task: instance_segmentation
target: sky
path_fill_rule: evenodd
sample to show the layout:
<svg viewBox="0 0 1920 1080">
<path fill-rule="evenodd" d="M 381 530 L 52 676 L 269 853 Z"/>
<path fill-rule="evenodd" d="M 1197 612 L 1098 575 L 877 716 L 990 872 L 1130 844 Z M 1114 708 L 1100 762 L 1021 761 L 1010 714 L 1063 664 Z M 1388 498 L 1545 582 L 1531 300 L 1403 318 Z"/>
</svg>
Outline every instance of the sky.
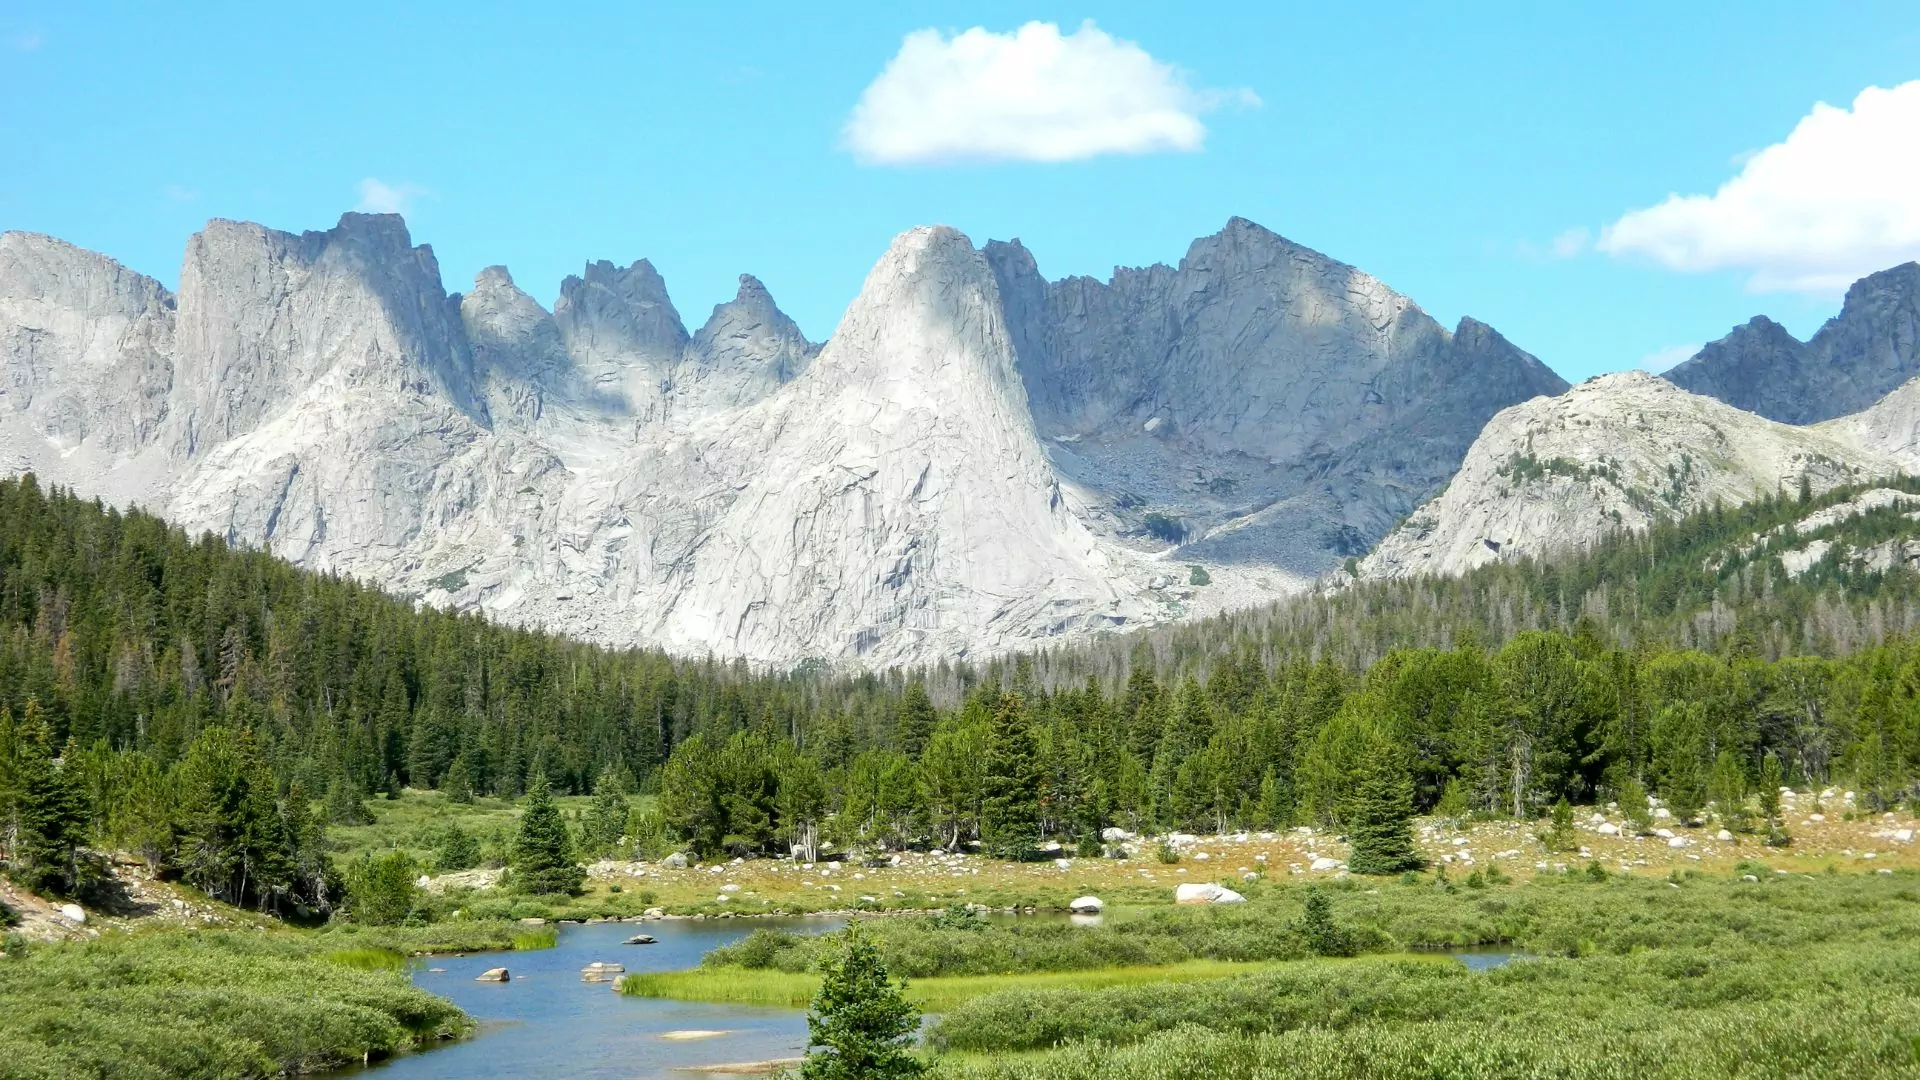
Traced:
<svg viewBox="0 0 1920 1080">
<path fill-rule="evenodd" d="M 950 223 L 978 242 L 1021 237 L 1050 278 L 1179 260 L 1190 242 L 1240 215 L 1375 275 L 1450 326 L 1466 314 L 1487 322 L 1569 378 L 1672 363 L 1759 313 L 1805 337 L 1835 312 L 1849 280 L 1920 255 L 1920 16 L 1906 3 L 1305 4 L 601 3 L 105 3 L 0 1 L 0 227 L 54 234 L 173 284 L 187 237 L 214 216 L 296 231 L 331 227 L 343 210 L 398 210 L 437 255 L 450 291 L 495 263 L 544 304 L 590 259 L 652 260 L 692 329 L 751 272 L 814 340 L 824 339 L 893 235 L 917 224 Z"/>
</svg>

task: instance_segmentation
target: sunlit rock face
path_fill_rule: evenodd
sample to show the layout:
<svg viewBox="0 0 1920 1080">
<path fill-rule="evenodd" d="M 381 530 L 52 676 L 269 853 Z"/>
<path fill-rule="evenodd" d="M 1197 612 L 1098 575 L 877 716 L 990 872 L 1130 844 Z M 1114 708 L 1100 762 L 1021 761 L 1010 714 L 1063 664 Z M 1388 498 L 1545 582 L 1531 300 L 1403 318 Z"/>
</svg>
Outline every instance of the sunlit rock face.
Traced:
<svg viewBox="0 0 1920 1080">
<path fill-rule="evenodd" d="M 1616 531 L 1635 531 L 1719 504 L 1731 506 L 1768 495 L 1798 492 L 1803 478 L 1813 492 L 1920 468 L 1920 383 L 1912 383 L 1862 413 L 1813 426 L 1792 426 L 1749 413 L 1642 372 L 1625 372 L 1594 378 L 1557 397 L 1536 399 L 1500 412 L 1481 432 L 1446 491 L 1419 508 L 1360 565 L 1362 576 L 1393 577 L 1458 574 L 1501 559 L 1547 555 L 1585 545 Z"/>
<path fill-rule="evenodd" d="M 915 228 L 894 240 L 825 346 L 811 344 L 752 276 L 690 334 L 652 264 L 597 261 L 563 283 L 550 313 L 499 266 L 481 271 L 466 294 L 447 294 L 434 255 L 393 216 L 347 214 L 333 230 L 296 234 L 217 220 L 190 241 L 177 295 L 103 257 L 26 233 L 0 235 L 0 465 L 158 510 L 178 522 L 422 599 L 614 644 L 650 644 L 780 666 L 814 660 L 873 665 L 984 655 L 1263 602 L 1366 550 L 1394 519 L 1446 481 L 1482 424 L 1502 407 L 1565 387 L 1531 357 L 1472 319 L 1450 333 L 1376 280 L 1240 220 L 1195 244 L 1181 264 L 1050 283 L 1018 242 L 978 248 L 951 228 Z"/>
</svg>

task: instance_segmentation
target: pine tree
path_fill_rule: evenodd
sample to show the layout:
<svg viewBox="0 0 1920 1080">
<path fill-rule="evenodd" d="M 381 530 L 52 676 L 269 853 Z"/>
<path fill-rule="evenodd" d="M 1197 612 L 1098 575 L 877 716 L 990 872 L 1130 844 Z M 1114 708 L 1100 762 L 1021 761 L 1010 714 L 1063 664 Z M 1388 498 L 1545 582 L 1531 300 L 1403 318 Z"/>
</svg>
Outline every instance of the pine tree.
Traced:
<svg viewBox="0 0 1920 1080">
<path fill-rule="evenodd" d="M 1777 755 L 1769 752 L 1763 760 L 1760 774 L 1758 798 L 1767 833 L 1766 842 L 1769 846 L 1785 846 L 1791 841 L 1781 824 L 1783 769 Z"/>
<path fill-rule="evenodd" d="M 447 873 L 470 869 L 479 864 L 482 854 L 478 840 L 455 823 L 451 823 L 441 832 L 436 840 L 433 867 L 436 872 Z"/>
<path fill-rule="evenodd" d="M 1716 759 L 1709 785 L 1713 809 L 1723 828 L 1737 832 L 1745 832 L 1749 827 L 1749 814 L 1746 806 L 1747 792 L 1747 779 L 1739 761 L 1732 751 L 1722 751 Z"/>
<path fill-rule="evenodd" d="M 1018 694 L 1005 694 L 992 715 L 987 748 L 980 818 L 981 838 L 996 857 L 1011 859 L 1029 858 L 1038 839 L 1042 769 L 1035 740 L 1027 720 L 1023 701 Z"/>
<path fill-rule="evenodd" d="M 15 877 L 30 889 L 69 896 L 86 884 L 81 852 L 90 815 L 85 786 L 71 755 L 65 762 L 53 759 L 50 733 L 34 699 L 28 700 L 15 742 L 12 784 L 17 835 L 12 852 Z"/>
<path fill-rule="evenodd" d="M 1344 815 L 1351 848 L 1347 868 L 1355 874 L 1385 875 L 1420 869 L 1425 863 L 1414 847 L 1410 823 L 1414 815 L 1412 782 L 1388 749 L 1383 748 L 1372 755 Z"/>
<path fill-rule="evenodd" d="M 374 819 L 353 781 L 343 772 L 335 776 L 329 784 L 324 801 L 323 812 L 327 822 L 334 825 L 355 826 L 372 824 Z"/>
<path fill-rule="evenodd" d="M 511 883 L 515 891 L 527 894 L 578 893 L 585 878 L 585 872 L 575 861 L 571 839 L 558 806 L 554 803 L 545 772 L 536 773 L 529 785 L 525 806 L 510 852 Z"/>
<path fill-rule="evenodd" d="M 896 740 L 901 752 L 909 758 L 917 761 L 924 752 L 938 722 L 938 715 L 928 695 L 923 680 L 913 679 L 907 683 L 900 703 L 896 725 Z"/>
<path fill-rule="evenodd" d="M 823 961 L 821 986 L 808 1017 L 810 1052 L 801 1068 L 801 1080 L 908 1080 L 924 1073 L 926 1065 L 912 1054 L 912 1042 L 919 1025 L 919 1013 L 902 995 L 903 986 L 894 983 L 874 944 L 856 924 L 844 933 L 844 947 Z"/>
<path fill-rule="evenodd" d="M 601 774 L 595 788 L 594 799 L 587 811 L 584 824 L 585 843 L 591 854 L 603 855 L 615 849 L 624 833 L 629 813 L 629 806 L 614 771 L 610 768 Z"/>
<path fill-rule="evenodd" d="M 450 801 L 457 804 L 472 804 L 475 794 L 472 772 L 467 755 L 463 752 L 455 756 L 440 781 L 440 790 L 445 793 Z"/>
</svg>

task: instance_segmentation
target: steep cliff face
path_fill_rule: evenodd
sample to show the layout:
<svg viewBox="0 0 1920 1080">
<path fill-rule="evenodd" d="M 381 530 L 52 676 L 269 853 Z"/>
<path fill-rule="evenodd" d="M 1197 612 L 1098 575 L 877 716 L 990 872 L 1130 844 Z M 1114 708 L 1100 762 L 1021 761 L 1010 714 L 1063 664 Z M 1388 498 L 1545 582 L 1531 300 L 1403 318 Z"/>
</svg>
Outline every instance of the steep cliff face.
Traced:
<svg viewBox="0 0 1920 1080">
<path fill-rule="evenodd" d="M 1075 626 L 1108 627 L 1145 611 L 1114 579 L 1118 569 L 1066 508 L 1032 427 L 992 273 L 967 239 L 951 229 L 924 228 L 902 235 L 875 267 L 835 335 L 806 373 L 765 409 L 741 418 L 726 441 L 760 466 L 710 534 L 667 629 L 667 641 L 682 648 L 722 642 L 729 651 L 786 658 L 813 652 L 886 661 L 933 653 L 949 656 L 999 652 Z"/>
<path fill-rule="evenodd" d="M 84 444 L 108 456 L 133 452 L 151 443 L 165 418 L 172 379 L 173 297 L 159 283 L 102 256 L 45 236 L 13 232 L 0 234 L 0 423 L 13 422 L 23 434 L 30 433 L 67 452 Z"/>
<path fill-rule="evenodd" d="M 688 334 L 670 298 L 663 277 L 644 258 L 623 269 L 604 259 L 587 265 L 582 275 L 564 279 L 553 317 L 566 348 L 594 391 L 624 400 L 633 415 L 647 421 L 661 419 L 674 374 L 688 343 Z"/>
<path fill-rule="evenodd" d="M 1415 511 L 1361 565 L 1362 576 L 1455 575 L 1496 560 L 1541 555 L 1586 543 L 1616 530 L 1637 530 L 1721 503 L 1731 505 L 1776 492 L 1795 492 L 1804 478 L 1815 492 L 1914 467 L 1893 449 L 1899 422 L 1860 417 L 1807 428 L 1782 424 L 1682 390 L 1652 375 L 1627 371 L 1590 380 L 1557 397 L 1537 399 L 1500 412 L 1477 438 L 1447 490 Z"/>
<path fill-rule="evenodd" d="M 298 235 L 218 220 L 190 242 L 178 297 L 98 256 L 20 233 L 0 238 L 0 361 L 6 363 L 0 465 L 160 508 L 177 521 L 424 599 L 589 638 L 786 664 L 812 658 L 873 664 L 995 653 L 1107 628 L 1208 614 L 1273 597 L 1365 548 L 1393 517 L 1441 482 L 1492 410 L 1561 385 L 1536 361 L 1471 319 L 1451 334 L 1376 280 L 1242 221 L 1196 243 L 1182 264 L 1049 284 L 1017 243 L 978 249 L 950 228 L 915 229 L 895 240 L 826 347 L 812 345 L 751 276 L 690 335 L 651 264 L 590 263 L 549 314 L 499 266 L 481 272 L 466 295 L 446 295 L 433 255 L 395 217 L 348 214 L 335 229 Z"/>
<path fill-rule="evenodd" d="M 1920 373 L 1920 264 L 1908 263 L 1865 277 L 1850 287 L 1841 311 L 1803 344 L 1774 322 L 1759 316 L 1666 373 L 1666 379 L 1681 387 L 1785 423 L 1807 424 L 1861 411 Z"/>
<path fill-rule="evenodd" d="M 440 396 L 476 419 L 485 417 L 455 309 L 449 304 L 431 248 L 413 245 L 400 216 L 348 213 L 333 230 L 294 235 L 251 224 L 216 220 L 189 241 L 180 282 L 175 396 L 169 450 L 189 459 L 250 431 L 325 376 L 351 386 Z"/>
<path fill-rule="evenodd" d="M 1365 550 L 1398 517 L 1450 476 L 1480 426 L 1499 409 L 1534 396 L 1562 392 L 1566 384 L 1538 361 L 1471 319 L 1451 335 L 1413 303 L 1368 275 L 1236 217 L 1219 234 L 1197 240 L 1179 265 L 1117 271 L 1107 283 L 1079 277 L 1048 284 L 1018 241 L 986 248 L 1002 287 L 1025 382 L 1039 429 L 1052 440 L 1055 463 L 1076 482 L 1104 495 L 1116 534 L 1152 531 L 1196 558 L 1275 561 L 1311 575 Z"/>
</svg>

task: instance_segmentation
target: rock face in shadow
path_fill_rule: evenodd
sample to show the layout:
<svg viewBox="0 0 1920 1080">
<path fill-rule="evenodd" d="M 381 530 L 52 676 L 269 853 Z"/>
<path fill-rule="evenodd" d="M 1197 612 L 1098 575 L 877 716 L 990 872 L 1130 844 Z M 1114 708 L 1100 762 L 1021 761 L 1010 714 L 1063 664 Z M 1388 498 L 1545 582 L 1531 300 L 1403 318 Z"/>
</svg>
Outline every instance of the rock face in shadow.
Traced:
<svg viewBox="0 0 1920 1080">
<path fill-rule="evenodd" d="M 1380 282 L 1241 220 L 1195 243 L 1181 264 L 1050 283 L 1018 242 L 979 249 L 951 228 L 915 228 L 892 243 L 826 346 L 811 344 L 752 276 L 690 334 L 652 264 L 597 261 L 564 282 L 550 314 L 498 266 L 481 271 L 467 294 L 446 294 L 435 258 L 395 216 L 347 214 L 333 230 L 297 234 L 217 220 L 189 242 L 178 296 L 101 256 L 27 233 L 0 235 L 0 466 L 158 510 L 177 522 L 423 599 L 609 643 L 652 645 L 781 665 L 813 660 L 881 664 L 983 655 L 1264 601 L 1365 550 L 1397 517 L 1449 477 L 1476 431 L 1499 408 L 1565 387 L 1537 361 L 1471 319 L 1450 333 Z"/>
<path fill-rule="evenodd" d="M 1410 300 L 1356 269 L 1236 217 L 1220 233 L 1195 241 L 1180 265 L 1118 270 L 1106 283 L 1082 276 L 1048 284 L 1019 242 L 989 244 L 986 253 L 1001 281 L 1034 417 L 1064 475 L 1105 496 L 1114 534 L 1139 536 L 1177 518 L 1183 555 L 1232 562 L 1274 562 L 1313 575 L 1366 550 L 1405 512 L 1447 480 L 1482 424 L 1502 407 L 1567 388 L 1558 376 L 1483 324 L 1468 319 L 1451 335 Z"/>
<path fill-rule="evenodd" d="M 1862 278 L 1849 289 L 1841 312 L 1803 343 L 1766 317 L 1756 317 L 1665 374 L 1677 386 L 1784 423 L 1809 424 L 1864 410 L 1920 373 L 1920 263 L 1908 263 Z"/>
</svg>

